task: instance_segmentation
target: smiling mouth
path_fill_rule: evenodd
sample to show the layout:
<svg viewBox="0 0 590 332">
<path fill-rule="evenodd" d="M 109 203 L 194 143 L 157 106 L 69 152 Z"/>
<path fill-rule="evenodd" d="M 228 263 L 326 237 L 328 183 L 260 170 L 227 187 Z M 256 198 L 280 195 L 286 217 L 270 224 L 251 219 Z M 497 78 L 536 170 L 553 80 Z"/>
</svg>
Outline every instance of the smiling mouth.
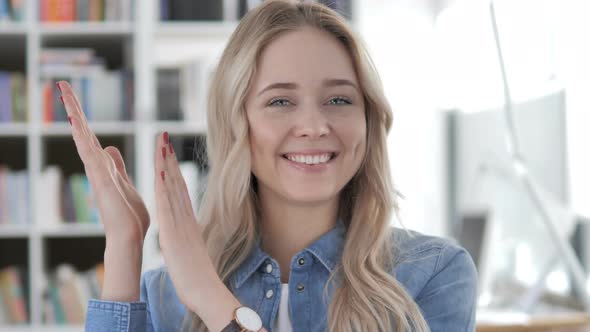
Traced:
<svg viewBox="0 0 590 332">
<path fill-rule="evenodd" d="M 328 163 L 337 157 L 339 153 L 333 152 L 329 153 L 313 155 L 307 155 L 287 154 L 283 154 L 282 157 L 287 160 L 293 162 L 306 165 L 315 165 Z"/>
</svg>

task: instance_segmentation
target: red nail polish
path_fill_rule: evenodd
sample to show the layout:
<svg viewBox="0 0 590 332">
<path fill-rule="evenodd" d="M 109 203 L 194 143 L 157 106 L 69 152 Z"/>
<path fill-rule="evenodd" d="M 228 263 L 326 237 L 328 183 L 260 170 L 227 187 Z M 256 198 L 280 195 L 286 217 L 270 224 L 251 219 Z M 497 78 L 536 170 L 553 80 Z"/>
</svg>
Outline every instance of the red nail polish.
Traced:
<svg viewBox="0 0 590 332">
<path fill-rule="evenodd" d="M 170 154 L 174 154 L 174 151 L 173 146 L 174 145 L 170 144 L 169 145 Z"/>
<path fill-rule="evenodd" d="M 62 92 L 59 82 L 56 82 L 56 85 L 58 89 L 60 92 L 61 93 Z"/>
<path fill-rule="evenodd" d="M 63 105 L 65 105 L 63 98 L 63 96 L 61 96 L 59 97 Z"/>
<path fill-rule="evenodd" d="M 164 132 L 163 135 L 164 140 L 165 144 L 169 144 L 169 137 L 168 132 Z"/>
<path fill-rule="evenodd" d="M 70 124 L 71 125 L 72 125 L 72 121 L 70 116 L 68 116 L 68 120 Z"/>
<path fill-rule="evenodd" d="M 164 181 L 165 179 L 165 172 L 163 171 L 161 171 L 161 174 L 160 172 L 162 180 Z"/>
<path fill-rule="evenodd" d="M 162 156 L 165 160 L 166 154 L 166 148 L 164 147 L 162 147 Z"/>
</svg>

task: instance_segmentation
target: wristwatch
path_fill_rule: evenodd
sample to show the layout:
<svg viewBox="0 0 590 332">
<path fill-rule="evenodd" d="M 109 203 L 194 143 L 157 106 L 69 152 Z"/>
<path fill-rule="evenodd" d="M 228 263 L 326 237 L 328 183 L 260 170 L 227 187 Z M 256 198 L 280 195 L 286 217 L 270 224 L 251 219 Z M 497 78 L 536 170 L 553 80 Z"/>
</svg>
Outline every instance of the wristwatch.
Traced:
<svg viewBox="0 0 590 332">
<path fill-rule="evenodd" d="M 244 306 L 237 307 L 234 312 L 234 318 L 221 332 L 259 332 L 262 328 L 262 321 L 258 314 L 252 309 L 248 307 Z"/>
</svg>

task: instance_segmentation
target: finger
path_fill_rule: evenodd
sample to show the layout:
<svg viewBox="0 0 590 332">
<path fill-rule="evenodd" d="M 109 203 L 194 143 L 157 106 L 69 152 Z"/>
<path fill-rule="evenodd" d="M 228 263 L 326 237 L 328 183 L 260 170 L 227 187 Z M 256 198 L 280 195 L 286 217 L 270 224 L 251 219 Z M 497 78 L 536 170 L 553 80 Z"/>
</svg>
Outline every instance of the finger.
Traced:
<svg viewBox="0 0 590 332">
<path fill-rule="evenodd" d="M 100 151 L 94 143 L 92 139 L 84 129 L 83 120 L 80 118 L 79 113 L 73 110 L 76 107 L 71 97 L 72 96 L 62 96 L 62 100 L 70 118 L 72 129 L 72 134 L 79 156 L 86 167 L 94 168 L 100 161 L 99 159 Z"/>
<path fill-rule="evenodd" d="M 67 81 L 59 81 L 57 84 L 62 92 L 62 101 L 64 105 L 67 99 L 69 103 L 69 107 L 66 107 L 66 111 L 69 117 L 77 115 L 80 120 L 79 123 L 81 124 L 80 128 L 89 136 L 91 140 L 98 148 L 103 149 L 99 141 L 96 136 L 90 128 L 88 122 L 74 91 L 71 87 Z"/>
<path fill-rule="evenodd" d="M 116 147 L 112 146 L 108 146 L 103 150 L 109 154 L 115 163 L 117 170 L 122 177 L 127 183 L 132 185 L 132 183 L 127 174 L 125 165 L 124 161 L 120 152 Z"/>
<path fill-rule="evenodd" d="M 74 96 L 74 100 L 78 109 L 83 110 L 82 106 L 73 88 L 69 82 L 67 81 L 58 81 L 56 84 L 62 95 L 70 95 Z"/>
<path fill-rule="evenodd" d="M 164 162 L 166 155 L 165 145 L 163 141 L 163 135 L 158 135 L 154 157 L 154 163 L 155 167 L 154 171 L 156 204 L 158 217 L 158 221 L 157 222 L 161 229 L 167 227 L 169 219 L 173 219 L 173 212 L 170 205 L 168 188 L 165 183 L 168 176 L 166 169 L 166 163 Z"/>
<path fill-rule="evenodd" d="M 194 215 L 190 198 L 184 177 L 182 175 L 176 155 L 171 142 L 168 146 L 169 157 L 167 157 L 165 161 L 170 180 L 167 184 L 174 200 L 172 203 L 173 207 L 177 207 L 178 210 L 182 212 L 184 216 L 191 217 Z"/>
</svg>

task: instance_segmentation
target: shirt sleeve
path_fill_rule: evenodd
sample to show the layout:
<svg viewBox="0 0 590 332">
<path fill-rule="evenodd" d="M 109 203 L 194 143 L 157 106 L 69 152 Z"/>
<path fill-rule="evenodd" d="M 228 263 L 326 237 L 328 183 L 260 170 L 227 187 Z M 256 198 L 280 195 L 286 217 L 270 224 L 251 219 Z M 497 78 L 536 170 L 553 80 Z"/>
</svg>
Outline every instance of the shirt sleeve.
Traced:
<svg viewBox="0 0 590 332">
<path fill-rule="evenodd" d="M 140 290 L 140 302 L 127 302 L 107 301 L 96 299 L 90 299 L 87 307 L 85 327 L 85 331 L 90 332 L 109 332 L 113 331 L 120 332 L 153 332 L 154 330 L 149 317 L 149 312 L 147 302 L 145 279 L 145 275 L 142 274 Z"/>
<path fill-rule="evenodd" d="M 477 271 L 472 259 L 468 252 L 462 247 L 452 244 L 448 244 L 442 248 L 435 267 L 433 275 L 416 298 L 416 302 L 422 310 L 424 317 L 432 332 L 455 331 L 463 331 L 470 332 L 475 331 L 475 320 L 477 297 Z"/>
</svg>

